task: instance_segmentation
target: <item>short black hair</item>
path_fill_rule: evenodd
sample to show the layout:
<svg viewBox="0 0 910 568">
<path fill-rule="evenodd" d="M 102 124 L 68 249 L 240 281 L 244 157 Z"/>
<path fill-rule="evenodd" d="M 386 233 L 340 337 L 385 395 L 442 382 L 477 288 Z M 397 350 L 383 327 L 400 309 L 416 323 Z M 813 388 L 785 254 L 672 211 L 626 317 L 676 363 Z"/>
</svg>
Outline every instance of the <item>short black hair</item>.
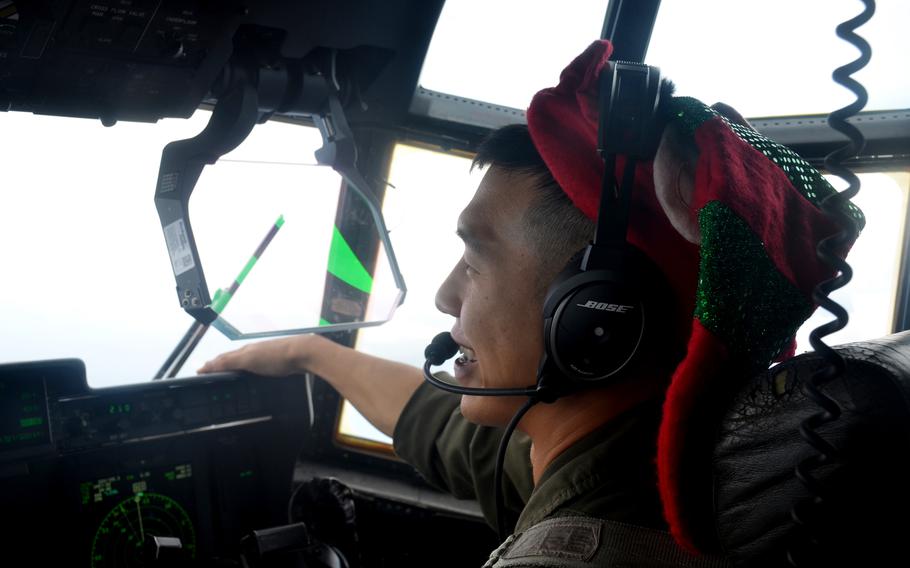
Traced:
<svg viewBox="0 0 910 568">
<path fill-rule="evenodd" d="M 534 144 L 527 125 L 517 124 L 503 127 L 494 131 L 479 144 L 472 167 L 496 166 L 512 172 L 529 175 L 536 180 L 536 185 L 540 192 L 537 202 L 528 209 L 525 218 L 531 240 L 534 244 L 542 261 L 543 273 L 551 272 L 554 265 L 560 268 L 593 238 L 596 225 L 575 206 L 553 176 Z M 665 119 L 675 87 L 673 82 L 665 78 L 660 81 L 660 91 L 658 116 Z"/>
<path fill-rule="evenodd" d="M 549 285 L 549 281 L 569 260 L 573 255 L 593 238 L 595 226 L 572 202 L 553 176 L 534 144 L 527 125 L 517 124 L 503 127 L 494 131 L 479 144 L 472 167 L 495 166 L 511 172 L 527 175 L 534 180 L 540 195 L 526 212 L 524 218 L 530 239 L 541 261 L 541 284 Z"/>
</svg>

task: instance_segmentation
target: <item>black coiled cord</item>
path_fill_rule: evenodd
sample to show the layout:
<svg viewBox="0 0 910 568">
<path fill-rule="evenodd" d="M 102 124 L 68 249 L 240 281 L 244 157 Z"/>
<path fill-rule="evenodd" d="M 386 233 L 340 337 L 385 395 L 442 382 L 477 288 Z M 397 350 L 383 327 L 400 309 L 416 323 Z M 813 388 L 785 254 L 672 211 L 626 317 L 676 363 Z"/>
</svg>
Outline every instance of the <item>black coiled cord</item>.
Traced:
<svg viewBox="0 0 910 568">
<path fill-rule="evenodd" d="M 862 133 L 846 120 L 862 111 L 868 100 L 867 90 L 851 76 L 866 66 L 871 59 L 872 47 L 854 30 L 870 20 L 875 11 L 875 0 L 862 0 L 865 10 L 855 17 L 840 24 L 836 29 L 837 36 L 855 46 L 861 53 L 857 59 L 833 71 L 833 80 L 857 95 L 854 102 L 831 113 L 828 118 L 829 125 L 849 138 L 849 143 L 827 155 L 824 162 L 826 170 L 848 182 L 848 188 L 825 199 L 821 204 L 822 211 L 843 229 L 839 232 L 820 241 L 817 247 L 817 256 L 840 274 L 821 283 L 813 290 L 813 300 L 834 315 L 836 319 L 819 326 L 810 333 L 810 345 L 827 363 L 814 373 L 806 386 L 809 397 L 822 409 L 800 423 L 800 434 L 817 452 L 799 463 L 795 469 L 796 475 L 812 497 L 811 503 L 793 505 L 791 509 L 791 517 L 802 530 L 802 535 L 811 546 L 819 545 L 818 535 L 813 533 L 813 523 L 826 499 L 825 487 L 813 476 L 812 471 L 821 466 L 838 462 L 839 450 L 818 434 L 817 429 L 838 419 L 842 411 L 837 401 L 825 394 L 820 388 L 844 375 L 846 364 L 842 356 L 824 342 L 823 338 L 844 328 L 849 320 L 847 310 L 829 297 L 832 292 L 845 286 L 852 278 L 853 270 L 842 256 L 858 235 L 858 225 L 847 212 L 847 201 L 855 197 L 860 188 L 860 179 L 843 163 L 861 152 L 866 142 Z M 809 550 L 798 551 L 792 545 L 786 555 L 791 566 L 799 566 L 814 556 Z"/>
</svg>

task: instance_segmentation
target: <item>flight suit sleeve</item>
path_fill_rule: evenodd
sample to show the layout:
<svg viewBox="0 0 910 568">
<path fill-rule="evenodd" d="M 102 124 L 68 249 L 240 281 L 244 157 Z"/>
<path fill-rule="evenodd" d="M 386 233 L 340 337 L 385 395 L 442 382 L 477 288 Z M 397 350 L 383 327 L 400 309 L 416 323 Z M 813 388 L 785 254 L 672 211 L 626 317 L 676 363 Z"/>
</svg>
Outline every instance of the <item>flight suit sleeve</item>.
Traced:
<svg viewBox="0 0 910 568">
<path fill-rule="evenodd" d="M 437 389 L 425 382 L 414 394 L 404 409 L 397 423 L 393 438 L 396 453 L 415 468 L 430 484 L 459 498 L 477 500 L 488 523 L 496 527 L 496 513 L 494 483 L 495 461 L 503 429 L 480 426 L 468 422 L 460 413 L 460 396 Z M 530 440 L 522 432 L 514 432 L 508 448 L 504 468 L 504 492 L 506 512 L 510 527 L 514 525 L 533 488 L 533 481 L 530 460 Z"/>
</svg>

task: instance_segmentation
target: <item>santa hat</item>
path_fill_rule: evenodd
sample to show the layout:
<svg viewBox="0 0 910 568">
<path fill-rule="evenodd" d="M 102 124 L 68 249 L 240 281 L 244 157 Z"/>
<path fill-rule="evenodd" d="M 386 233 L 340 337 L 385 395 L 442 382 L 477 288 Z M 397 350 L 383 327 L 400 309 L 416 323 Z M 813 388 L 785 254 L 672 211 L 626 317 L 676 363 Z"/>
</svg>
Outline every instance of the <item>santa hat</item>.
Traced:
<svg viewBox="0 0 910 568">
<path fill-rule="evenodd" d="M 638 165 L 630 207 L 627 241 L 645 253 L 667 277 L 680 311 L 674 319 L 682 340 L 688 340 L 686 355 L 675 371 L 667 391 L 659 433 L 657 462 L 659 490 L 667 522 L 676 541 L 691 551 L 711 549 L 711 495 L 704 469 L 710 462 L 711 415 L 716 409 L 719 393 L 728 392 L 734 383 L 794 352 L 793 335 L 815 308 L 811 295 L 816 284 L 833 276 L 833 270 L 815 256 L 816 243 L 840 230 L 819 208 L 820 202 L 835 191 L 815 169 L 790 150 L 765 138 L 744 124 L 731 121 L 694 98 L 676 97 L 661 104 L 661 112 L 693 156 L 695 185 L 689 203 L 697 238 L 676 229 L 656 196 L 652 162 Z M 558 86 L 538 92 L 526 113 L 532 140 L 555 178 L 576 206 L 592 219 L 597 217 L 604 160 L 597 154 L 598 78 L 612 51 L 611 44 L 603 39 L 594 43 L 562 72 Z M 862 228 L 863 214 L 849 202 L 843 206 Z"/>
</svg>

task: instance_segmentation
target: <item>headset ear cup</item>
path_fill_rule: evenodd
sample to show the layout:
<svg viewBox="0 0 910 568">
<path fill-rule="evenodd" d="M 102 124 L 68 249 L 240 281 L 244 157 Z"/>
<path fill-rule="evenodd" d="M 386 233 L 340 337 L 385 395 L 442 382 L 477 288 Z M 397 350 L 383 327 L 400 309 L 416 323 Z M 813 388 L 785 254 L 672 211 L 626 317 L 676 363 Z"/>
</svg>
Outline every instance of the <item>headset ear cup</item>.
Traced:
<svg viewBox="0 0 910 568">
<path fill-rule="evenodd" d="M 570 384 L 560 386 L 567 388 L 593 384 L 623 376 L 623 371 L 633 366 L 644 345 L 648 344 L 654 317 L 653 308 L 661 304 L 660 298 L 653 300 L 649 297 L 659 290 L 660 274 L 650 261 L 635 248 L 627 245 L 606 254 L 605 266 L 582 271 L 580 267 L 584 251 L 576 255 L 558 276 L 548 291 L 544 305 L 546 362 L 548 374 L 567 378 Z"/>
<path fill-rule="evenodd" d="M 595 270 L 581 273 L 563 283 L 559 302 L 553 306 L 545 340 L 548 347 L 548 357 L 562 376 L 581 383 L 597 382 L 616 375 L 631 362 L 643 337 L 646 318 L 645 307 L 632 286 L 613 280 L 614 272 Z"/>
</svg>

